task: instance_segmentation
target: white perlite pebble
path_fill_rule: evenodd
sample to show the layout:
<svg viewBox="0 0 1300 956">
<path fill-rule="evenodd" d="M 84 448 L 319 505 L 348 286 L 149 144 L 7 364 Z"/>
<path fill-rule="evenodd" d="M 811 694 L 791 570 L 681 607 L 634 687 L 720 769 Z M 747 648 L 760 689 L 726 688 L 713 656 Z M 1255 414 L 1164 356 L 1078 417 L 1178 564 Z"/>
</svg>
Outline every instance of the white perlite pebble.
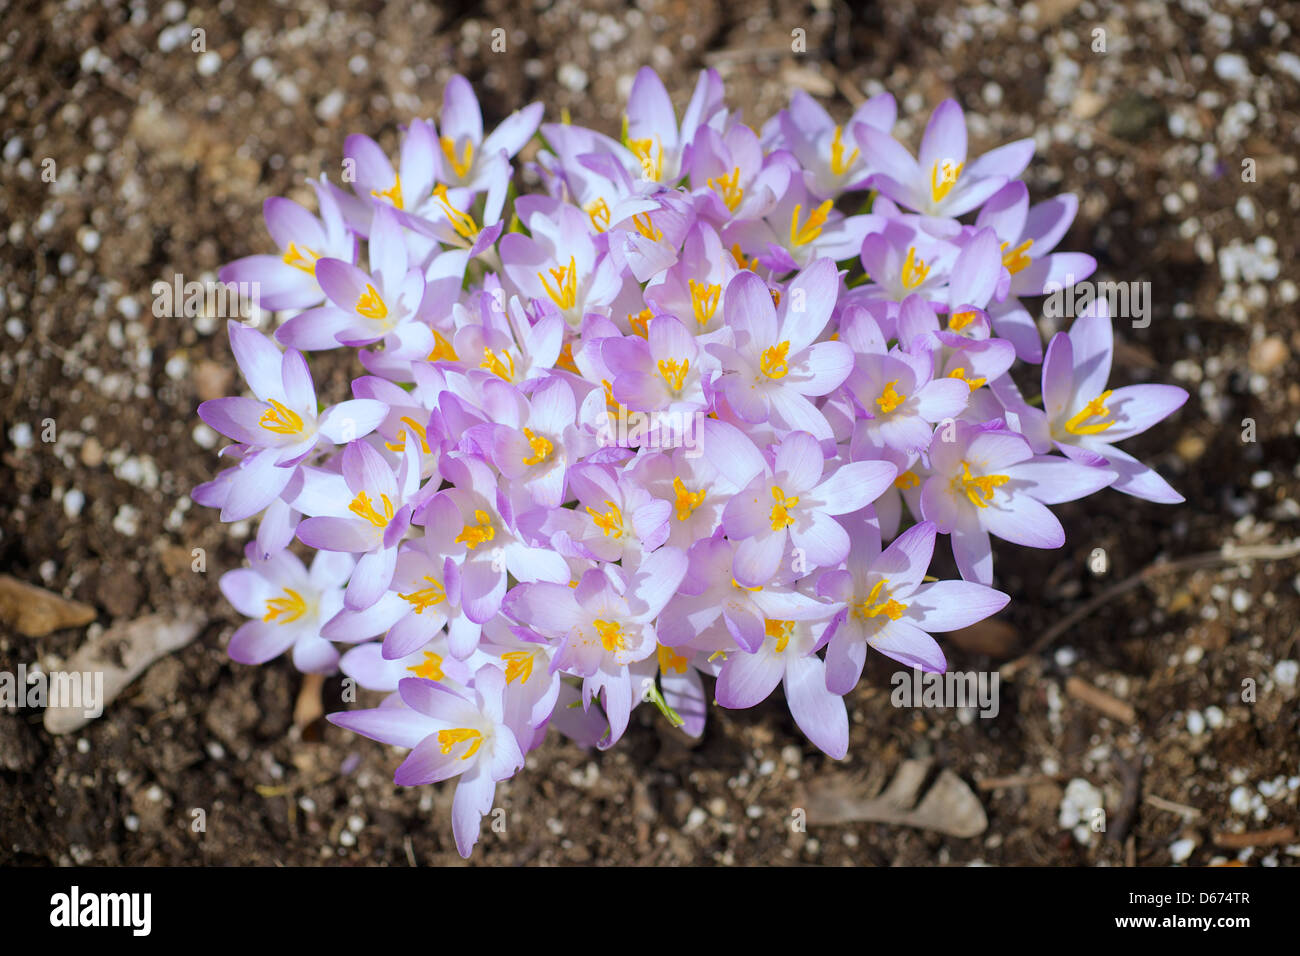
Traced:
<svg viewBox="0 0 1300 956">
<path fill-rule="evenodd" d="M 1277 663 L 1274 669 L 1274 678 L 1281 685 L 1288 688 L 1294 688 L 1300 675 L 1300 664 L 1293 660 L 1285 660 Z"/>
<path fill-rule="evenodd" d="M 1251 792 L 1244 786 L 1238 786 L 1233 790 L 1229 796 L 1229 805 L 1234 813 L 1245 814 L 1249 812 L 1251 808 Z"/>
<path fill-rule="evenodd" d="M 139 529 L 139 511 L 130 505 L 124 503 L 119 508 L 112 522 L 113 529 L 124 536 L 134 536 Z"/>
<path fill-rule="evenodd" d="M 84 494 L 79 490 L 74 488 L 67 491 L 63 497 L 62 505 L 66 515 L 71 519 L 77 518 L 80 514 L 84 506 L 85 500 Z"/>
<path fill-rule="evenodd" d="M 1198 711 L 1190 711 L 1187 716 L 1187 723 L 1188 731 L 1194 736 L 1198 736 L 1204 733 L 1206 725 L 1205 717 Z"/>
<path fill-rule="evenodd" d="M 1195 849 L 1197 845 L 1196 841 L 1192 839 L 1182 839 L 1174 842 L 1170 846 L 1170 854 L 1173 862 L 1180 863 L 1187 860 Z"/>
</svg>

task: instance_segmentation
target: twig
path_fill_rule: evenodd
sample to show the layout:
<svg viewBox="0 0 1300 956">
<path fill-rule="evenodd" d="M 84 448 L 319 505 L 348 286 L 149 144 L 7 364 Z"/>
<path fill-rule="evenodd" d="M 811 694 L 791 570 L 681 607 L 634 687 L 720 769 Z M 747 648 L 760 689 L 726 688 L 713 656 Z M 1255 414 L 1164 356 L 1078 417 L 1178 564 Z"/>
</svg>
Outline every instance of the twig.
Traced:
<svg viewBox="0 0 1300 956">
<path fill-rule="evenodd" d="M 1065 687 L 1068 696 L 1084 703 L 1107 716 L 1126 724 L 1135 723 L 1136 715 L 1133 707 L 1077 677 L 1071 676 L 1067 681 Z"/>
<path fill-rule="evenodd" d="M 976 781 L 976 788 L 984 792 L 1005 789 L 1034 786 L 1049 783 L 1056 783 L 1061 779 L 1058 775 L 1036 774 L 1037 775 L 992 777 Z"/>
<path fill-rule="evenodd" d="M 1245 561 L 1266 560 L 1283 560 L 1300 556 L 1300 539 L 1286 543 L 1235 547 L 1228 543 L 1219 551 L 1207 552 L 1174 561 L 1155 563 L 1093 597 L 1044 632 L 1025 654 L 1000 668 L 1000 676 L 1004 679 L 1012 679 L 1040 653 L 1075 625 L 1099 608 L 1120 596 L 1160 576 L 1181 571 L 1233 564 Z"/>
<path fill-rule="evenodd" d="M 1290 843 L 1296 839 L 1296 832 L 1293 827 L 1288 826 L 1269 830 L 1239 833 L 1219 833 L 1214 836 L 1214 842 L 1216 846 L 1232 849 L 1239 849 L 1260 846 L 1270 846 Z"/>
<path fill-rule="evenodd" d="M 1183 804 L 1168 800 L 1153 794 L 1148 794 L 1143 797 L 1145 803 L 1156 808 L 1179 814 L 1190 821 L 1199 818 L 1202 813 L 1199 809 Z"/>
</svg>

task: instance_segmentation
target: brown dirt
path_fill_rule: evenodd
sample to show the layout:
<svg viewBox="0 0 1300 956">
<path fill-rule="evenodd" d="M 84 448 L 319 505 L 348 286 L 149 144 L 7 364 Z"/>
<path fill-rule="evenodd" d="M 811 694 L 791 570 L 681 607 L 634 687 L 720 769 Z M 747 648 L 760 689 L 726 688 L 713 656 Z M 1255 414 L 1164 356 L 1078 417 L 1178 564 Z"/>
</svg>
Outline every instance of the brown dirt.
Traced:
<svg viewBox="0 0 1300 956">
<path fill-rule="evenodd" d="M 882 85 L 896 94 L 913 143 L 934 103 L 953 94 L 969 109 L 975 150 L 1037 132 L 1041 147 L 1027 175 L 1035 199 L 1073 190 L 1082 210 L 1064 246 L 1098 255 L 1101 279 L 1150 282 L 1155 303 L 1149 328 L 1120 328 L 1115 382 L 1174 381 L 1193 392 L 1182 412 L 1125 447 L 1159 468 L 1189 499 L 1183 507 L 1153 506 L 1110 492 L 1059 509 L 1069 544 L 1048 556 L 1003 549 L 998 566 L 1022 648 L 1090 595 L 1151 563 L 1240 542 L 1288 540 L 1298 532 L 1297 250 L 1300 59 L 1281 57 L 1300 29 L 1297 4 L 1038 1 L 1033 19 L 1015 4 L 884 4 L 850 18 L 847 3 L 600 2 L 521 5 L 493 0 L 477 12 L 468 5 L 339 3 L 182 5 L 23 4 L 5 9 L 0 37 L 0 383 L 0 569 L 98 608 L 99 625 L 191 603 L 213 614 L 197 642 L 155 666 L 83 732 L 51 739 L 34 710 L 0 714 L 0 864 L 393 864 L 454 862 L 447 789 L 399 790 L 390 782 L 395 753 L 321 723 L 291 727 L 300 678 L 285 660 L 257 669 L 229 663 L 222 647 L 238 621 L 215 587 L 220 573 L 239 563 L 242 537 L 185 496 L 216 467 L 215 451 L 196 442 L 196 403 L 233 387 L 223 323 L 154 318 L 151 284 L 214 272 L 224 261 L 268 248 L 259 209 L 267 195 L 303 196 L 302 178 L 337 169 L 344 135 L 363 130 L 394 146 L 399 122 L 436 111 L 445 77 L 460 70 L 481 90 L 489 122 L 532 100 L 614 133 L 627 83 L 640 64 L 656 65 L 681 105 L 701 64 L 722 70 L 732 103 L 757 123 L 802 84 L 839 116 Z M 485 835 L 473 862 L 999 864 L 1169 864 L 1174 841 L 1195 840 L 1190 865 L 1240 855 L 1211 845 L 1214 833 L 1300 825 L 1300 720 L 1286 664 L 1297 659 L 1299 561 L 1173 574 L 1099 609 L 1004 687 L 999 717 L 963 723 L 955 712 L 892 708 L 888 662 L 877 658 L 852 699 L 852 752 L 842 769 L 804 742 L 779 700 L 739 715 L 715 710 L 703 744 L 689 749 L 645 707 L 616 751 L 599 756 L 553 737 L 498 794 L 508 830 Z M 986 834 L 966 840 L 875 824 L 792 829 L 802 787 L 834 773 L 858 774 L 870 790 L 913 755 L 929 755 L 970 781 L 1020 774 L 1036 781 L 980 793 L 990 819 Z M 1104 792 L 1110 839 L 1077 840 L 1058 820 L 1065 784 L 1077 777 Z M 0 669 L 67 658 L 85 637 L 73 629 L 34 641 L 0 628 Z M 1134 706 L 1137 722 L 1125 727 L 1064 693 L 1073 674 Z M 1123 821 L 1126 768 L 1142 765 L 1137 813 Z M 1298 846 L 1242 853 L 1250 864 L 1296 863 Z M 1001 663 L 948 645 L 954 669 L 986 669 Z M 1151 796 L 1198 809 L 1194 821 L 1145 801 Z M 191 27 L 206 30 L 207 58 L 190 51 Z M 1087 569 L 1095 548 L 1110 556 L 1104 577 Z M 508 53 L 489 51 L 494 27 L 507 29 Z M 347 372 L 334 370 L 323 389 L 338 398 Z M 192 548 L 207 550 L 207 573 L 190 571 Z M 794 28 L 806 30 L 807 54 L 789 52 Z M 1105 29 L 1107 53 L 1091 51 L 1096 28 Z M 1245 678 L 1257 682 L 1256 702 L 1242 702 Z M 1257 440 L 1243 443 L 1243 418 L 1254 419 Z M 44 159 L 55 160 L 56 182 L 41 181 Z M 1241 181 L 1242 159 L 1254 160 L 1255 182 Z M 195 808 L 206 812 L 206 832 L 192 831 Z M 41 441 L 47 418 L 58 439 Z"/>
</svg>

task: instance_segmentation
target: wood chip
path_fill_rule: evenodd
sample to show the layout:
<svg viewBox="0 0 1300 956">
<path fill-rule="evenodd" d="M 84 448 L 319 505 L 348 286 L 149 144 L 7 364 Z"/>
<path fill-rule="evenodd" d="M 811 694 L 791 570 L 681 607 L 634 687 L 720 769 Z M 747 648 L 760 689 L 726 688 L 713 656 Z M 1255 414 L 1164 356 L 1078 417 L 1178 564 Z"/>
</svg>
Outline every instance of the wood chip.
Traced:
<svg viewBox="0 0 1300 956">
<path fill-rule="evenodd" d="M 0 574 L 0 620 L 26 637 L 37 638 L 64 628 L 80 627 L 88 624 L 95 619 L 97 612 L 92 606 L 66 599 L 52 592 L 34 586 L 8 575 Z"/>
<path fill-rule="evenodd" d="M 1232 849 L 1241 849 L 1251 847 L 1280 845 L 1294 842 L 1297 836 L 1294 827 L 1287 826 L 1264 831 L 1260 831 L 1237 833 L 1219 833 L 1214 836 L 1214 842 L 1216 846 Z"/>
<path fill-rule="evenodd" d="M 1131 724 L 1136 721 L 1136 714 L 1132 706 L 1080 679 L 1073 676 L 1067 679 L 1065 687 L 1067 695 L 1122 723 Z"/>
</svg>

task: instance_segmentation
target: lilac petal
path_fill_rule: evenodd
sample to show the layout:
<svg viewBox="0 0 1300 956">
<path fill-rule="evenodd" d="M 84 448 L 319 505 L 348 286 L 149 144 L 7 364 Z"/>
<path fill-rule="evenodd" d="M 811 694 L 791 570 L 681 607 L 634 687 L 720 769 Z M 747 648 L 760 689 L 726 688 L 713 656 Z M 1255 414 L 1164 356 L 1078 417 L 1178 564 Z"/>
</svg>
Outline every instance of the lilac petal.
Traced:
<svg viewBox="0 0 1300 956">
<path fill-rule="evenodd" d="M 426 716 L 406 707 L 379 707 L 377 708 L 327 714 L 327 720 L 331 723 L 380 742 L 407 748 L 415 748 L 436 729 L 436 725 Z"/>
<path fill-rule="evenodd" d="M 380 599 L 391 583 L 396 561 L 396 549 L 389 548 L 380 551 L 367 553 L 361 557 L 347 587 L 344 601 L 345 607 L 354 610 L 363 610 L 372 606 Z"/>
<path fill-rule="evenodd" d="M 789 660 L 784 678 L 784 688 L 791 713 L 800 729 L 816 746 L 835 759 L 842 759 L 847 753 L 849 738 L 849 725 L 846 707 L 842 697 L 828 691 L 823 661 L 814 655 Z"/>
<path fill-rule="evenodd" d="M 1037 456 L 1003 470 L 1018 485 L 1017 489 L 1046 504 L 1055 504 L 1079 499 L 1110 485 L 1115 477 L 1114 472 L 1104 468 L 1095 467 L 1053 456 Z"/>
<path fill-rule="evenodd" d="M 231 659 L 240 663 L 254 665 L 262 664 L 277 657 L 292 646 L 299 632 L 292 627 L 258 620 L 245 622 L 232 636 L 227 651 Z"/>
<path fill-rule="evenodd" d="M 922 585 L 908 598 L 906 618 L 925 631 L 950 631 L 969 626 L 1003 609 L 1010 601 L 1009 595 L 977 583 L 962 581 L 940 581 Z"/>
<path fill-rule="evenodd" d="M 785 663 L 779 655 L 761 649 L 753 654 L 740 651 L 730 653 L 721 669 L 715 689 L 715 697 L 719 705 L 731 709 L 742 709 L 754 706 L 768 697 L 781 681 L 785 670 Z"/>
<path fill-rule="evenodd" d="M 1114 390 L 1105 403 L 1116 421 L 1114 426 L 1100 433 L 1099 437 L 1108 443 L 1139 434 L 1170 415 L 1186 402 L 1188 393 L 1180 387 L 1161 384 L 1144 384 L 1124 387 Z"/>
<path fill-rule="evenodd" d="M 927 672 L 942 673 L 946 671 L 946 659 L 939 645 L 929 633 L 901 619 L 889 623 L 869 641 L 873 649 L 908 666 Z"/>
<path fill-rule="evenodd" d="M 1058 520 L 1044 504 L 1026 495 L 1016 495 L 1001 506 L 990 506 L 979 510 L 979 517 L 982 527 L 992 534 L 1011 542 L 1029 547 L 1053 549 L 1063 546 L 1065 540 L 1064 531 Z"/>
</svg>

